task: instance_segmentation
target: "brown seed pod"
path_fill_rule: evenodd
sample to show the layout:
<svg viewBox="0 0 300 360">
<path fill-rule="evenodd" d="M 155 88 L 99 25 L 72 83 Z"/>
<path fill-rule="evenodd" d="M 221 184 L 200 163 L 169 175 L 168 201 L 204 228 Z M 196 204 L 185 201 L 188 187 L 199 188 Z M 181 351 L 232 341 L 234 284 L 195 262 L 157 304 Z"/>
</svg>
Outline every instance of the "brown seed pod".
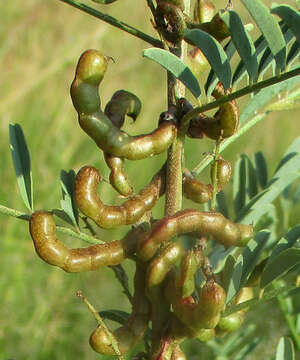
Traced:
<svg viewBox="0 0 300 360">
<path fill-rule="evenodd" d="M 118 193 L 122 195 L 127 197 L 131 195 L 133 192 L 133 190 L 130 184 L 128 177 L 123 168 L 124 159 L 110 155 L 110 154 L 105 153 L 104 156 L 106 164 L 107 164 L 111 171 L 109 177 L 110 183 L 115 189 Z"/>
<path fill-rule="evenodd" d="M 197 179 L 193 178 L 186 170 L 183 177 L 183 193 L 185 197 L 192 200 L 197 203 L 205 203 L 212 199 L 213 192 L 213 188 L 211 184 L 205 184 Z M 231 173 L 231 166 L 229 162 L 225 160 L 219 155 L 217 162 L 217 192 L 220 192 L 228 183 L 230 179 Z"/>
<path fill-rule="evenodd" d="M 84 166 L 78 173 L 75 180 L 75 187 L 74 196 L 78 207 L 83 214 L 95 221 L 97 225 L 103 228 L 111 228 L 123 225 L 134 224 L 144 215 L 146 211 L 152 209 L 161 194 L 164 190 L 164 185 L 163 178 L 159 172 L 154 176 L 149 184 L 137 195 L 124 202 L 124 204 L 119 206 L 109 206 L 102 203 L 97 192 L 97 186 L 101 180 L 101 176 L 98 170 L 94 167 Z"/>
<path fill-rule="evenodd" d="M 137 263 L 137 265 L 134 282 L 134 290 L 135 288 L 132 307 L 132 313 L 124 325 L 113 332 L 113 334 L 117 341 L 119 349 L 122 355 L 126 353 L 130 350 L 142 339 L 147 328 L 150 316 L 150 305 L 145 295 L 145 268 Z M 90 346 L 97 352 L 104 355 L 116 355 L 113 349 L 109 338 L 99 325 L 90 336 Z"/>
<path fill-rule="evenodd" d="M 143 233 L 142 228 L 137 227 L 127 233 L 127 235 L 121 240 L 115 241 L 105 244 L 100 244 L 82 248 L 70 249 L 61 242 L 56 236 L 56 225 L 54 221 L 53 216 L 50 212 L 42 211 L 37 211 L 32 214 L 29 224 L 30 228 L 30 233 L 34 243 L 35 249 L 40 258 L 52 265 L 57 266 L 68 272 L 80 272 L 99 269 L 100 267 L 120 264 L 126 258 L 134 253 L 138 237 Z"/>
<path fill-rule="evenodd" d="M 199 233 L 203 236 L 211 235 L 217 241 L 226 247 L 233 246 L 245 246 L 253 236 L 253 226 L 251 225 L 237 224 L 225 218 L 221 213 L 215 212 L 202 212 L 191 209 L 190 209 L 177 212 L 174 216 L 166 217 L 155 223 L 151 229 L 138 244 L 137 254 L 142 260 L 146 261 L 152 258 L 156 252 L 160 244 L 167 242 L 174 236 L 182 234 L 195 232 Z"/>
<path fill-rule="evenodd" d="M 217 141 L 220 137 L 225 138 L 232 136 L 236 131 L 238 127 L 239 117 L 239 113 L 238 108 L 236 102 L 232 100 L 220 106 L 219 110 L 215 114 L 213 118 L 207 116 L 203 114 L 199 114 L 199 116 L 191 120 L 188 131 L 187 135 L 193 138 L 200 138 L 204 134 L 210 138 Z M 226 94 L 223 85 L 219 82 L 213 92 L 212 95 L 217 99 L 225 95 Z"/>
</svg>

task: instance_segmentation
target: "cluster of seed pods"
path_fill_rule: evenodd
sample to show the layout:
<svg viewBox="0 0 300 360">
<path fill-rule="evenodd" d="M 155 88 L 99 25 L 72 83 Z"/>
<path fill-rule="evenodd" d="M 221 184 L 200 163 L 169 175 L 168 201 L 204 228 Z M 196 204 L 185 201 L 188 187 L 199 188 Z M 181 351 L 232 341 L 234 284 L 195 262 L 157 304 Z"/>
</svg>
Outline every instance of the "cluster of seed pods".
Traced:
<svg viewBox="0 0 300 360">
<path fill-rule="evenodd" d="M 71 97 L 78 116 L 79 125 L 104 153 L 106 163 L 110 169 L 110 183 L 126 199 L 122 205 L 116 206 L 105 205 L 101 200 L 97 190 L 102 178 L 98 170 L 90 166 L 85 166 L 78 171 L 75 182 L 74 198 L 79 210 L 101 228 L 108 229 L 124 225 L 133 225 L 123 239 L 83 248 L 70 249 L 57 238 L 55 221 L 51 212 L 39 211 L 32 214 L 30 221 L 30 231 L 37 254 L 45 261 L 68 272 L 82 272 L 119 264 L 127 258 L 135 256 L 136 268 L 131 315 L 123 326 L 113 332 L 121 354 L 128 352 L 144 335 L 150 321 L 152 321 L 152 343 L 157 344 L 164 338 L 165 342 L 157 347 L 156 360 L 177 360 L 186 359 L 178 344 L 187 338 L 197 338 L 204 341 L 237 329 L 243 321 L 244 312 L 239 312 L 228 317 L 222 317 L 226 296 L 225 292 L 212 273 L 206 273 L 206 282 L 200 289 L 196 289 L 194 277 L 199 268 L 205 269 L 206 258 L 199 246 L 186 251 L 180 242 L 171 240 L 185 233 L 195 237 L 210 237 L 226 247 L 235 246 L 244 247 L 253 236 L 252 226 L 232 222 L 216 211 L 205 212 L 194 209 L 181 210 L 173 215 L 151 223 L 147 229 L 140 223 L 145 213 L 150 211 L 165 191 L 166 165 L 162 167 L 139 193 L 135 195 L 123 167 L 124 159 L 137 160 L 165 152 L 176 138 L 180 119 L 192 106 L 182 98 L 175 107 L 161 115 L 157 128 L 150 134 L 132 136 L 121 130 L 127 115 L 135 121 L 141 110 L 141 103 L 136 95 L 124 90 L 116 91 L 102 112 L 98 89 L 106 71 L 109 58 L 96 50 L 87 50 L 80 56 L 71 88 Z M 238 123 L 238 109 L 233 101 L 221 106 L 212 119 L 202 114 L 191 121 L 187 134 L 197 139 L 205 135 L 214 140 L 231 136 L 236 131 Z M 184 196 L 196 203 L 206 203 L 212 199 L 214 190 L 212 184 L 204 184 L 185 169 L 183 173 L 182 187 Z M 104 330 L 99 325 L 90 337 L 90 344 L 95 351 L 107 355 L 115 354 L 111 341 Z M 174 9 L 182 16 L 181 0 L 157 1 L 157 22 L 166 20 Z M 231 164 L 220 156 L 217 160 L 216 191 L 220 191 L 229 181 L 231 173 Z M 252 297 L 251 289 L 246 288 L 235 298 L 236 304 Z M 225 94 L 223 86 L 218 84 L 212 95 L 217 98 Z M 160 318 L 168 320 L 164 331 L 153 324 Z M 164 34 L 169 41 L 176 42 L 177 38 Z M 101 3 L 111 3 L 108 1 L 95 1 Z M 203 18 L 200 11 L 198 18 Z"/>
</svg>

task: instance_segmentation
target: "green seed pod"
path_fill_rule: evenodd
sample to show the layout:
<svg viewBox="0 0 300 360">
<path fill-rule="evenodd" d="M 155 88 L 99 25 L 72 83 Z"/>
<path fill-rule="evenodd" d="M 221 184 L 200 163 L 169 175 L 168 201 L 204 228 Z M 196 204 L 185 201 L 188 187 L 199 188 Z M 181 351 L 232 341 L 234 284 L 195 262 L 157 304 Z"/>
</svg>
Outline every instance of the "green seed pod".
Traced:
<svg viewBox="0 0 300 360">
<path fill-rule="evenodd" d="M 134 288 L 135 290 L 133 300 L 132 312 L 126 323 L 121 327 L 114 331 L 113 334 L 118 343 L 118 347 L 121 353 L 124 354 L 130 350 L 142 339 L 147 328 L 150 316 L 150 305 L 145 295 L 145 271 L 143 267 L 137 264 L 134 282 Z M 110 339 L 108 338 L 106 334 L 99 325 L 90 336 L 90 346 L 97 352 L 104 355 L 116 355 L 111 345 Z"/>
<path fill-rule="evenodd" d="M 37 211 L 31 215 L 29 224 L 30 228 L 30 233 L 34 243 L 35 249 L 40 258 L 52 265 L 57 266 L 68 272 L 80 272 L 99 269 L 100 267 L 120 264 L 126 258 L 134 253 L 138 237 L 144 232 L 138 227 L 128 232 L 126 236 L 121 240 L 103 244 L 94 245 L 83 248 L 70 249 L 63 244 L 56 236 L 56 227 L 53 216 L 50 212 L 41 211 Z"/>
<path fill-rule="evenodd" d="M 209 0 L 197 0 L 195 4 L 194 11 L 194 21 L 197 23 L 201 23 L 210 22 L 214 15 L 216 11 L 216 9 L 213 3 Z"/>
<path fill-rule="evenodd" d="M 187 64 L 193 73 L 197 78 L 200 77 L 203 72 L 208 69 L 209 65 L 207 59 L 203 53 L 199 48 L 195 47 L 194 47 L 188 52 L 187 59 Z"/>
<path fill-rule="evenodd" d="M 85 166 L 78 173 L 75 180 L 75 188 L 74 195 L 77 205 L 81 212 L 94 221 L 99 226 L 103 228 L 111 228 L 123 225 L 134 224 L 144 215 L 146 211 L 152 209 L 159 197 L 161 192 L 164 191 L 164 186 L 160 172 L 154 176 L 151 182 L 137 195 L 129 199 L 122 206 L 109 206 L 102 203 L 97 192 L 97 186 L 101 180 L 101 176 L 97 169 L 93 167 Z"/>
<path fill-rule="evenodd" d="M 120 90 L 115 92 L 111 99 L 107 104 L 105 108 L 104 112 L 116 127 L 120 128 L 123 126 L 125 119 L 125 115 L 129 116 L 135 121 L 140 112 L 142 107 L 141 102 L 138 97 L 134 94 L 130 92 L 124 90 Z"/>
<path fill-rule="evenodd" d="M 123 168 L 123 165 L 124 161 L 122 158 L 113 156 L 106 153 L 105 152 L 104 156 L 106 164 L 107 164 L 111 171 L 109 177 L 110 183 L 115 189 L 118 193 L 126 197 L 130 196 L 133 192 L 133 190 L 130 184 L 128 177 Z"/>
<path fill-rule="evenodd" d="M 218 323 L 220 319 L 221 312 L 225 306 L 226 294 L 222 287 L 216 283 L 213 279 L 208 280 L 198 294 L 199 298 L 198 302 L 194 302 L 192 297 L 189 301 L 180 297 L 174 285 L 174 279 L 170 278 L 165 292 L 168 300 L 172 305 L 173 310 L 178 319 L 188 328 L 197 333 L 203 329 L 214 329 Z"/>
<path fill-rule="evenodd" d="M 217 170 L 217 192 L 221 191 L 223 187 L 227 185 L 230 179 L 232 170 L 231 165 L 228 161 L 224 160 L 221 156 L 219 156 L 216 162 Z M 213 167 L 211 167 L 211 174 L 210 172 L 211 181 L 213 181 Z"/>
<path fill-rule="evenodd" d="M 220 106 L 219 110 L 215 114 L 213 118 L 207 116 L 203 114 L 199 114 L 197 118 L 192 119 L 189 125 L 188 134 L 191 137 L 199 137 L 198 134 L 204 134 L 210 138 L 217 141 L 220 137 L 225 138 L 232 136 L 236 131 L 238 126 L 239 118 L 239 113 L 238 108 L 236 102 L 232 100 Z M 225 95 L 225 91 L 223 85 L 219 82 L 213 92 L 213 96 L 217 99 Z"/>
<path fill-rule="evenodd" d="M 71 95 L 74 106 L 78 113 L 79 123 L 81 127 L 96 143 L 101 150 L 114 156 L 135 160 L 146 158 L 153 155 L 159 154 L 167 149 L 176 137 L 177 130 L 174 122 L 163 122 L 156 130 L 149 134 L 137 136 L 131 136 L 124 132 L 114 125 L 106 115 L 101 111 L 100 104 L 100 98 L 98 92 L 98 88 L 102 80 L 106 70 L 108 59 L 98 51 L 94 50 L 87 50 L 80 58 L 76 70 L 75 78 L 71 86 Z"/>
<path fill-rule="evenodd" d="M 150 263 L 148 267 L 146 280 L 147 288 L 147 293 L 151 299 L 151 292 L 158 286 L 162 283 L 169 272 L 174 265 L 180 258 L 182 254 L 183 250 L 182 246 L 177 243 L 170 243 L 162 250 L 160 254 L 153 259 Z"/>
<path fill-rule="evenodd" d="M 186 27 L 184 14 L 181 8 L 172 2 L 160 1 L 156 9 L 155 16 L 155 21 L 157 26 L 160 30 L 166 40 L 173 44 L 178 44 L 182 40 L 184 35 L 184 31 Z"/>
<path fill-rule="evenodd" d="M 199 267 L 199 265 L 197 261 L 193 249 L 185 253 L 182 257 L 180 267 L 180 271 L 178 274 L 176 281 L 176 286 L 178 291 L 181 298 L 185 298 L 189 296 L 194 292 L 195 288 L 194 276 Z"/>
<path fill-rule="evenodd" d="M 186 360 L 186 356 L 185 355 L 181 349 L 179 345 L 176 345 L 174 349 L 173 350 L 171 358 L 171 360 Z"/>
<path fill-rule="evenodd" d="M 138 245 L 137 254 L 142 260 L 146 261 L 152 258 L 156 252 L 160 244 L 168 241 L 174 236 L 182 234 L 195 232 L 200 233 L 204 236 L 212 235 L 214 239 L 226 247 L 235 246 L 245 246 L 253 236 L 253 226 L 251 225 L 237 224 L 225 218 L 221 213 L 215 212 L 202 212 L 191 209 L 178 212 L 172 216 L 164 218 L 154 224 L 152 228 L 143 238 Z"/>
</svg>

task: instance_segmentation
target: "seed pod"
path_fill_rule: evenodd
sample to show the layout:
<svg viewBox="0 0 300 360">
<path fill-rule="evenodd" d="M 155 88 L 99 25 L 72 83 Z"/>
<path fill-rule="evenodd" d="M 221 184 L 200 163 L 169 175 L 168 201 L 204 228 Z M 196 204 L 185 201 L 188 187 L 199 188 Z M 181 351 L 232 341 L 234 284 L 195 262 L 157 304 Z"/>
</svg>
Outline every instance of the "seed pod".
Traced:
<svg viewBox="0 0 300 360">
<path fill-rule="evenodd" d="M 199 298 L 198 302 L 193 302 L 193 299 L 189 302 L 181 298 L 175 288 L 173 279 L 171 277 L 165 292 L 168 300 L 172 305 L 173 311 L 180 321 L 187 327 L 196 332 L 202 329 L 212 329 L 216 327 L 220 319 L 221 312 L 225 306 L 226 294 L 222 287 L 216 283 L 213 279 L 208 280 L 198 294 Z"/>
<path fill-rule="evenodd" d="M 164 184 L 162 180 L 162 177 L 159 172 L 154 176 L 149 184 L 137 195 L 126 201 L 123 205 L 117 206 L 109 206 L 102 203 L 97 192 L 97 186 L 101 180 L 101 176 L 97 169 L 93 167 L 85 166 L 78 173 L 75 180 L 74 196 L 78 207 L 82 213 L 93 220 L 99 226 L 103 228 L 111 228 L 123 225 L 134 224 L 144 215 L 146 211 L 152 209 L 159 197 L 160 193 L 164 191 Z"/>
<path fill-rule="evenodd" d="M 202 212 L 191 209 L 190 209 L 177 212 L 174 216 L 166 217 L 155 223 L 151 230 L 145 235 L 138 245 L 137 254 L 142 260 L 146 261 L 152 258 L 157 250 L 158 246 L 162 243 L 169 241 L 172 237 L 182 234 L 195 232 L 200 233 L 204 236 L 211 235 L 217 241 L 226 247 L 233 246 L 245 246 L 253 236 L 253 226 L 251 225 L 237 224 L 225 218 L 221 213 L 215 212 Z"/>
<path fill-rule="evenodd" d="M 197 203 L 205 203 L 212 199 L 213 192 L 213 188 L 211 184 L 205 184 L 198 180 L 194 178 L 185 171 L 183 178 L 183 193 L 185 197 L 192 200 Z M 231 173 L 231 166 L 229 162 L 225 160 L 220 156 L 217 161 L 217 192 L 219 192 L 223 189 L 225 185 L 227 185 L 230 179 Z"/>
<path fill-rule="evenodd" d="M 214 140 L 218 140 L 222 135 L 222 138 L 226 138 L 232 136 L 236 131 L 238 126 L 239 118 L 239 113 L 238 108 L 236 102 L 232 100 L 220 106 L 219 110 L 215 113 L 214 117 L 208 117 L 204 114 L 200 114 L 197 118 L 192 119 L 189 125 L 188 134 L 191 137 L 199 137 L 198 134 L 204 134 L 210 138 Z M 213 92 L 213 96 L 217 99 L 225 95 L 225 91 L 223 85 L 219 82 Z"/>
<path fill-rule="evenodd" d="M 182 257 L 180 267 L 180 271 L 178 274 L 176 281 L 176 286 L 178 291 L 181 298 L 185 298 L 189 296 L 194 292 L 195 288 L 194 276 L 199 267 L 199 265 L 197 261 L 193 249 L 185 253 Z"/>
<path fill-rule="evenodd" d="M 174 349 L 173 350 L 171 358 L 171 360 L 186 360 L 186 356 L 185 355 L 181 349 L 179 345 L 176 345 Z"/>
<path fill-rule="evenodd" d="M 107 164 L 111 171 L 109 177 L 110 183 L 115 189 L 118 193 L 122 195 L 127 197 L 131 195 L 133 192 L 133 190 L 130 184 L 128 177 L 123 168 L 123 165 L 124 161 L 122 158 L 113 156 L 109 154 L 105 153 L 104 156 L 106 164 Z"/>
<path fill-rule="evenodd" d="M 31 215 L 29 224 L 30 228 L 30 233 L 34 243 L 35 249 L 40 258 L 52 265 L 57 266 L 68 272 L 80 272 L 99 269 L 100 267 L 120 264 L 126 258 L 134 253 L 138 237 L 143 233 L 141 227 L 137 227 L 129 232 L 122 240 L 114 241 L 104 244 L 93 245 L 89 247 L 70 249 L 63 244 L 56 236 L 56 227 L 53 216 L 50 212 L 42 211 L 37 211 Z"/>
<path fill-rule="evenodd" d="M 235 331 L 241 326 L 244 321 L 245 315 L 247 309 L 243 309 L 241 310 L 225 317 L 221 317 L 221 318 L 215 330 L 216 330 L 216 335 L 219 336 L 223 336 L 227 334 Z M 246 301 L 250 300 L 254 297 L 253 289 L 249 287 L 243 287 L 235 299 L 233 303 L 235 305 L 239 304 Z"/>
<path fill-rule="evenodd" d="M 192 49 L 188 51 L 187 58 L 187 64 L 193 73 L 197 78 L 201 76 L 201 75 L 209 66 L 207 59 L 203 53 L 199 48 L 195 47 L 192 48 Z"/>
<path fill-rule="evenodd" d="M 178 7 L 182 10 L 184 10 L 183 0 L 156 0 L 157 5 L 161 5 L 162 3 L 166 3 L 171 4 Z"/>
<path fill-rule="evenodd" d="M 111 99 L 107 104 L 105 108 L 104 112 L 114 125 L 120 129 L 123 125 L 125 120 L 125 115 L 129 116 L 135 121 L 140 112 L 142 107 L 141 102 L 138 97 L 134 94 L 130 92 L 123 90 L 119 90 L 114 93 Z"/>
<path fill-rule="evenodd" d="M 215 13 L 216 9 L 213 3 L 209 0 L 197 0 L 195 4 L 194 11 L 194 19 L 196 23 L 199 23 L 210 22 L 213 17 Z"/>
<path fill-rule="evenodd" d="M 168 1 L 159 1 L 155 13 L 155 21 L 157 26 L 160 30 L 166 40 L 173 44 L 178 44 L 182 40 L 184 35 L 184 31 L 186 27 L 185 22 L 185 18 L 182 9 L 171 1 L 167 2 Z"/>
<path fill-rule="evenodd" d="M 179 259 L 183 253 L 183 249 L 180 243 L 170 243 L 163 249 L 161 253 L 152 260 L 149 265 L 147 271 L 146 281 L 147 289 L 147 293 L 151 299 L 151 294 L 153 290 L 163 282 L 166 276 L 174 265 Z"/>
<path fill-rule="evenodd" d="M 126 323 L 121 327 L 114 331 L 113 334 L 117 341 L 119 349 L 122 355 L 126 353 L 130 350 L 142 339 L 147 328 L 150 315 L 150 305 L 145 295 L 145 269 L 137 263 L 137 267 L 134 282 L 134 288 L 135 290 L 133 300 L 132 312 Z M 111 345 L 110 339 L 108 338 L 106 334 L 99 325 L 90 336 L 90 346 L 97 352 L 104 355 L 116 355 Z"/>
<path fill-rule="evenodd" d="M 176 136 L 177 130 L 174 122 L 164 122 L 154 131 L 150 134 L 137 136 L 131 136 L 124 132 L 114 125 L 106 115 L 101 111 L 100 104 L 100 98 L 98 92 L 98 88 L 106 71 L 108 59 L 97 50 L 87 50 L 80 58 L 76 70 L 76 74 L 71 86 L 71 95 L 74 106 L 78 113 L 78 117 L 80 126 L 96 143 L 100 149 L 114 156 L 135 160 L 146 158 L 150 156 L 158 154 L 166 150 L 171 144 Z"/>
</svg>

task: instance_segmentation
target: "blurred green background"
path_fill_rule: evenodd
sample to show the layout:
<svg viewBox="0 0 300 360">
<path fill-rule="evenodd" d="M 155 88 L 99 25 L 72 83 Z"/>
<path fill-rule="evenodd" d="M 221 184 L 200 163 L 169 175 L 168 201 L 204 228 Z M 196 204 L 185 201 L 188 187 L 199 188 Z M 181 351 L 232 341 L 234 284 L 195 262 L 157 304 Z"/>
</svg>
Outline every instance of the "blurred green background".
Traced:
<svg viewBox="0 0 300 360">
<path fill-rule="evenodd" d="M 0 137 L 1 162 L 0 173 L 0 204 L 22 211 L 26 211 L 18 192 L 9 148 L 8 133 L 8 123 L 19 123 L 23 128 L 31 154 L 34 186 L 35 209 L 51 209 L 60 207 L 61 192 L 59 176 L 61 169 L 77 171 L 81 166 L 89 164 L 98 167 L 107 180 L 109 173 L 104 163 L 102 154 L 78 126 L 76 112 L 72 107 L 69 90 L 78 57 L 87 48 L 96 48 L 114 58 L 99 91 L 104 105 L 115 91 L 122 88 L 136 93 L 143 102 L 143 110 L 135 125 L 127 123 L 125 129 L 134 135 L 152 130 L 156 125 L 160 113 L 166 109 L 166 74 L 159 66 L 142 57 L 142 50 L 150 46 L 128 35 L 57 0 L 16 0 L 0 2 L 0 62 L 1 66 L 0 89 Z M 88 343 L 89 334 L 95 327 L 95 322 L 85 306 L 74 294 L 79 288 L 99 310 L 113 308 L 129 310 L 129 305 L 110 269 L 80 274 L 68 274 L 59 269 L 48 266 L 36 256 L 26 222 L 0 215 L 1 240 L 0 287 L 0 360 L 45 359 L 105 359 L 92 351 Z M 263 150 L 269 162 L 271 173 L 279 158 L 299 132 L 299 110 L 273 114 L 237 142 L 223 155 L 234 162 L 242 151 L 250 156 L 254 151 Z M 258 313 L 250 312 L 249 316 L 257 325 L 257 334 L 265 337 L 265 341 L 250 359 L 262 359 L 273 353 L 279 337 L 287 333 L 283 319 L 275 306 L 269 307 L 271 303 L 260 307 Z M 123 0 L 109 6 L 98 7 L 154 36 L 146 1 Z M 136 162 L 126 162 L 126 169 L 136 188 L 141 189 L 165 160 L 166 154 Z M 203 152 L 212 150 L 213 142 L 188 140 L 185 146 L 186 166 L 191 169 L 201 161 Z M 207 355 L 203 357 L 209 359 L 209 353 L 199 342 L 190 342 L 185 345 L 188 352 L 188 359 L 199 359 L 202 351 Z M 121 201 L 106 183 L 99 190 L 105 202 L 114 204 Z M 100 238 L 119 239 L 126 231 L 125 227 L 119 230 L 99 231 Z M 65 239 L 69 246 L 83 246 L 76 239 Z M 245 12 L 238 3 L 235 8 L 248 21 Z M 154 210 L 154 216 L 161 216 L 163 208 L 159 207 Z M 215 1 L 217 7 L 225 7 L 226 1 Z M 131 272 L 131 264 L 127 261 L 124 266 Z M 242 108 L 246 99 L 238 101 Z M 285 1 L 291 4 L 295 1 Z M 96 7 L 94 3 L 86 2 Z"/>
</svg>

